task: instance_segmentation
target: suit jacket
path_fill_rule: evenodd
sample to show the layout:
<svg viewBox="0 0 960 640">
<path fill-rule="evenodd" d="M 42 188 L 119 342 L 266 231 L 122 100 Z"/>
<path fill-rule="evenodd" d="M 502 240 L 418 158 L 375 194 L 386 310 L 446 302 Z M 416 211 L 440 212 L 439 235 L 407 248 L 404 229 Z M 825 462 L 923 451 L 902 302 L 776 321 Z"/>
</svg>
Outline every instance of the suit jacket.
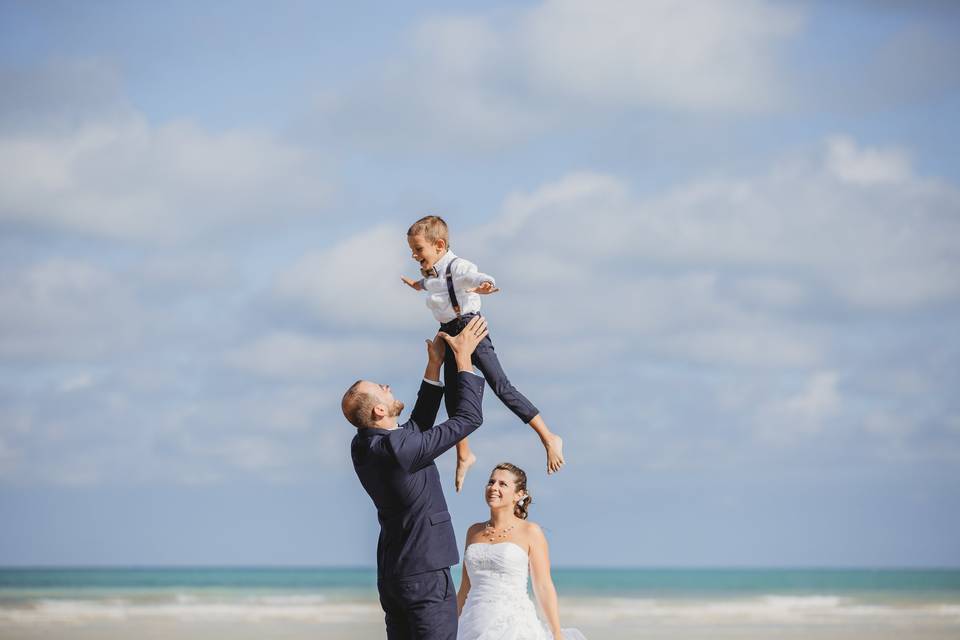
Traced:
<svg viewBox="0 0 960 640">
<path fill-rule="evenodd" d="M 457 377 L 459 403 L 453 415 L 443 423 L 433 426 L 443 394 L 443 388 L 423 382 L 410 420 L 394 430 L 375 428 L 359 428 L 351 444 L 351 455 L 357 476 L 376 506 L 381 529 L 377 551 L 378 577 L 406 576 L 451 566 L 459 563 L 459 551 L 434 459 L 478 428 L 482 422 L 483 379 L 471 373 L 460 372 Z"/>
</svg>

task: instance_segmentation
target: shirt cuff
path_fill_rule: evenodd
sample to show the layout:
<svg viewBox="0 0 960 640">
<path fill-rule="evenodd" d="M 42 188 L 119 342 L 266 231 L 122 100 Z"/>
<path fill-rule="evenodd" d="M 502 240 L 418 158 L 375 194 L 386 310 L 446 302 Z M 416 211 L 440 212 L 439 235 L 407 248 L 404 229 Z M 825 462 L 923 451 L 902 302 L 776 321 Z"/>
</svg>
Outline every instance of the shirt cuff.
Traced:
<svg viewBox="0 0 960 640">
<path fill-rule="evenodd" d="M 443 388 L 444 386 L 442 382 L 430 380 L 424 376 L 423 381 L 434 386 L 440 387 Z"/>
</svg>

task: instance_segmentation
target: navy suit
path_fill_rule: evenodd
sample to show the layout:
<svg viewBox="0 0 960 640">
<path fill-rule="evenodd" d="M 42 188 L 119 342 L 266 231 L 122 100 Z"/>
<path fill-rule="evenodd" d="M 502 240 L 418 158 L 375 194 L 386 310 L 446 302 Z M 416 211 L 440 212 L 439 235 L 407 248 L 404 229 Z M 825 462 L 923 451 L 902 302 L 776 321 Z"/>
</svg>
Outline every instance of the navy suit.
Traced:
<svg viewBox="0 0 960 640">
<path fill-rule="evenodd" d="M 459 562 L 459 551 L 434 459 L 478 428 L 482 421 L 483 379 L 470 373 L 458 373 L 456 381 L 459 402 L 451 418 L 433 427 L 443 394 L 443 388 L 423 382 L 410 420 L 394 430 L 359 428 L 351 444 L 352 461 L 359 479 L 376 506 L 381 529 L 377 554 L 379 592 L 389 640 L 406 639 L 454 640 L 457 628 L 456 595 L 449 568 Z"/>
</svg>

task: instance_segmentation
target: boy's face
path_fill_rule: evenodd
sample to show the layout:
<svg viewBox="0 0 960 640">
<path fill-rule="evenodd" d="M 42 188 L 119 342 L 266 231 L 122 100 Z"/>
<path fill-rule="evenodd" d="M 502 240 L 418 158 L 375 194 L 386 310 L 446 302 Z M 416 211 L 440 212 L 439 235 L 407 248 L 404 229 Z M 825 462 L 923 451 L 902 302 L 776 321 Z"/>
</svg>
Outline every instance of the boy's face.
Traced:
<svg viewBox="0 0 960 640">
<path fill-rule="evenodd" d="M 431 268 L 443 255 L 446 251 L 446 242 L 442 239 L 438 239 L 433 242 L 429 242 L 423 235 L 408 235 L 408 243 L 412 252 L 412 258 L 419 263 L 421 270 L 426 270 Z"/>
</svg>

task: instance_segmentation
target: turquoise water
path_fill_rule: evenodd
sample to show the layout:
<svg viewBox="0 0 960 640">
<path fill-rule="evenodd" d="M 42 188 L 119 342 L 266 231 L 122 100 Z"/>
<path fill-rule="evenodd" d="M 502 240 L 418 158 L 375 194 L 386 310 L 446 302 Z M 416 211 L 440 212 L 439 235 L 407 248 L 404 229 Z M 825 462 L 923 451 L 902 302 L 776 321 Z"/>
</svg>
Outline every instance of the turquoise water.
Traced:
<svg viewBox="0 0 960 640">
<path fill-rule="evenodd" d="M 562 569 L 554 569 L 553 576 L 561 595 L 587 597 L 632 597 L 703 598 L 753 596 L 767 594 L 790 595 L 823 594 L 872 596 L 879 598 L 938 598 L 960 601 L 960 570 L 949 569 Z M 173 592 L 246 592 L 250 593 L 299 592 L 362 598 L 375 596 L 376 574 L 372 569 L 280 568 L 0 568 L 0 601 L 36 597 L 74 596 L 134 592 L 139 594 Z"/>
<path fill-rule="evenodd" d="M 558 570 L 553 573 L 558 588 L 566 594 L 598 596 L 622 595 L 660 597 L 683 597 L 750 596 L 770 594 L 801 595 L 830 593 L 835 595 L 870 594 L 885 596 L 930 598 L 941 596 L 960 599 L 960 570 L 870 569 L 652 569 L 648 570 Z"/>
</svg>

